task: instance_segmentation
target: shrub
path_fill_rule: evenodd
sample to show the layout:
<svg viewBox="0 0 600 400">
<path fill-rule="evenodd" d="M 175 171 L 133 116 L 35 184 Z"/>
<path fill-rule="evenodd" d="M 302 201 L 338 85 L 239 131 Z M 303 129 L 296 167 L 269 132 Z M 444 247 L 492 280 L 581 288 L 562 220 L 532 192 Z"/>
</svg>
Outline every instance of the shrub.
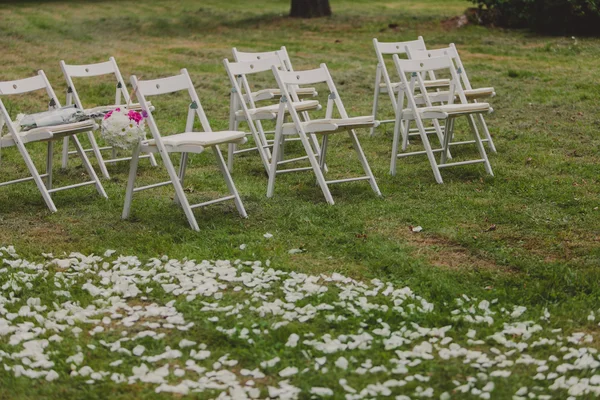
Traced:
<svg viewBox="0 0 600 400">
<path fill-rule="evenodd" d="M 562 35 L 567 34 L 600 35 L 600 0 L 470 0 L 478 6 L 480 19 L 483 23 L 514 28 L 526 28 L 545 33 Z"/>
</svg>

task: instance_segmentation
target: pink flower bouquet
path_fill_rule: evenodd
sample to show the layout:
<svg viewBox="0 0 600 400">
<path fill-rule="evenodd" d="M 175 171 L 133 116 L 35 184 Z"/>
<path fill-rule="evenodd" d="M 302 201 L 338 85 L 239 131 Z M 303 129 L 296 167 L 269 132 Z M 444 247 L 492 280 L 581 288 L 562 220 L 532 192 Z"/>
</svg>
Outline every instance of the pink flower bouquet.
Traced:
<svg viewBox="0 0 600 400">
<path fill-rule="evenodd" d="M 146 139 L 146 131 L 145 118 L 143 114 L 133 110 L 129 110 L 125 107 L 119 107 L 106 113 L 103 118 L 101 125 L 101 136 L 112 146 L 127 150 L 130 150 L 142 140 Z"/>
</svg>

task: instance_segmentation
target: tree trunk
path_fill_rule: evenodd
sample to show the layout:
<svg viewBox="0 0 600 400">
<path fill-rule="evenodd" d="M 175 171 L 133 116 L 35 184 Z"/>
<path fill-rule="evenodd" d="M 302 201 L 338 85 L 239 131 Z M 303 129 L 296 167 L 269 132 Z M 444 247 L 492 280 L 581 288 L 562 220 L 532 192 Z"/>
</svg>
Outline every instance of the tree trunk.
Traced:
<svg viewBox="0 0 600 400">
<path fill-rule="evenodd" d="M 331 9 L 329 4 L 329 0 L 291 0 L 291 6 L 290 17 L 301 18 L 310 18 L 327 16 L 331 16 Z"/>
</svg>

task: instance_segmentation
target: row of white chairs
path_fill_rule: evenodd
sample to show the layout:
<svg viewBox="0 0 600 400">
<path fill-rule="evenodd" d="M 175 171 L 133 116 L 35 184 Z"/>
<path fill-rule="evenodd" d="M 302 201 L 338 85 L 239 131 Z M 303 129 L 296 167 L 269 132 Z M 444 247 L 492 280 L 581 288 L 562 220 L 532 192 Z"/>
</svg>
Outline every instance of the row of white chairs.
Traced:
<svg viewBox="0 0 600 400">
<path fill-rule="evenodd" d="M 94 153 L 103 176 L 109 178 L 107 164 L 130 160 L 130 170 L 122 218 L 129 217 L 133 194 L 144 190 L 172 184 L 176 192 L 175 200 L 183 209 L 190 225 L 195 230 L 199 230 L 193 208 L 233 199 L 241 216 L 246 218 L 246 212 L 231 176 L 235 154 L 256 150 L 268 176 L 267 196 L 272 197 L 277 174 L 312 170 L 328 203 L 334 204 L 328 185 L 366 179 L 377 196 L 381 194 L 355 131 L 359 128 L 375 129 L 380 123 L 375 119 L 380 93 L 389 93 L 395 113 L 395 123 L 391 172 L 395 173 L 400 135 L 402 139 L 402 149 L 406 150 L 410 136 L 419 135 L 425 151 L 402 154 L 427 154 L 436 180 L 442 182 L 439 169 L 448 166 L 483 162 L 488 173 L 492 173 L 483 143 L 494 146 L 481 114 L 491 111 L 489 104 L 477 102 L 455 47 L 429 51 L 425 50 L 423 39 L 414 42 L 380 43 L 374 40 L 378 61 L 373 116 L 352 117 L 348 115 L 331 76 L 325 64 L 314 70 L 294 71 L 285 46 L 275 51 L 252 53 L 233 50 L 234 61 L 223 60 L 231 85 L 229 131 L 213 132 L 187 70 L 183 68 L 177 76 L 151 80 L 140 80 L 134 75 L 130 80 L 138 102 L 133 104 L 114 57 L 103 63 L 76 65 L 60 64 L 67 83 L 67 103 L 89 112 L 108 111 L 124 104 L 134 109 L 144 110 L 148 115 L 147 122 L 152 138 L 141 142 L 134 150 L 132 156 L 117 158 L 114 148 L 99 146 L 93 133 L 98 127 L 92 120 L 21 132 L 12 120 L 0 98 L 0 148 L 16 146 L 26 162 L 31 177 L 0 183 L 5 185 L 33 179 L 51 211 L 57 211 L 50 194 L 57 191 L 94 183 L 102 197 L 106 194 L 85 153 Z M 182 187 L 190 153 L 201 153 L 211 147 L 229 190 L 228 196 L 198 204 L 190 204 Z M 154 110 L 148 97 L 187 90 L 190 99 L 185 133 L 162 136 L 153 115 Z M 328 170 L 326 162 L 329 134 L 347 131 L 364 172 L 362 176 L 327 181 L 324 175 Z M 93 77 L 111 74 L 116 78 L 115 103 L 108 106 L 85 109 L 72 78 Z M 52 187 L 52 163 L 53 141 L 63 139 L 62 166 L 66 168 L 70 154 L 77 153 L 91 177 L 90 181 L 58 188 Z M 458 116 L 467 116 L 470 124 L 481 159 L 450 163 L 454 121 Z M 0 95 L 19 94 L 46 88 L 52 107 L 61 106 L 44 74 L 41 70 L 36 77 L 14 81 L 0 82 Z M 169 181 L 135 187 L 139 158 L 148 158 L 154 167 L 158 152 L 169 175 Z M 24 144 L 41 141 L 48 143 L 46 171 L 40 175 Z M 253 90 L 252 75 L 271 70 L 279 87 Z M 324 117 L 311 119 L 310 112 L 323 109 L 319 101 L 311 98 L 317 95 L 317 84 L 325 84 L 328 95 Z M 284 142 L 299 140 L 306 155 L 285 159 Z M 401 82 L 392 83 L 383 58 L 384 54 L 391 54 Z M 83 149 L 77 137 L 80 132 L 87 135 L 91 148 Z M 474 117 L 478 116 L 487 136 L 482 140 L 479 136 Z M 433 149 L 429 141 L 429 134 L 436 134 L 441 144 L 440 148 Z M 182 153 L 178 172 L 170 157 L 170 153 Z M 284 165 L 307 160 L 310 166 L 282 169 Z M 219 148 L 221 144 L 228 144 L 228 158 L 226 163 Z M 450 79 L 436 79 L 435 73 L 442 70 L 449 72 Z M 274 121 L 275 129 L 271 132 L 264 130 L 263 121 Z M 247 140 L 246 136 L 252 137 L 254 143 L 252 148 L 240 148 Z M 199 119 L 203 132 L 194 131 L 195 118 Z M 9 133 L 2 137 L 2 121 L 6 122 Z M 246 133 L 239 130 L 240 123 L 246 123 L 250 132 Z M 112 157 L 107 159 L 101 153 L 106 150 L 112 151 Z M 279 100 L 276 104 L 259 105 L 269 100 Z M 442 155 L 439 164 L 434 156 L 438 151 Z M 69 140 L 76 149 L 69 152 Z M 408 55 L 409 60 L 398 58 L 402 54 Z M 431 121 L 432 126 L 425 127 L 424 121 Z M 268 139 L 268 133 L 274 133 L 274 139 Z M 414 121 L 416 129 L 409 127 Z"/>
</svg>

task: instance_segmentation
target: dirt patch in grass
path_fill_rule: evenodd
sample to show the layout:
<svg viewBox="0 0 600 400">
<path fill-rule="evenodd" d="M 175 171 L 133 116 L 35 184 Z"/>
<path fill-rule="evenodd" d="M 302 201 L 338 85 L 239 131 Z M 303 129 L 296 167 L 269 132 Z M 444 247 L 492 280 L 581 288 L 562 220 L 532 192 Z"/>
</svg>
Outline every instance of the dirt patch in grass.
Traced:
<svg viewBox="0 0 600 400">
<path fill-rule="evenodd" d="M 497 264 L 494 260 L 475 253 L 461 244 L 444 237 L 438 235 L 427 233 L 414 233 L 407 225 L 396 229 L 390 227 L 384 228 L 375 226 L 371 227 L 383 235 L 390 237 L 394 237 L 408 244 L 413 250 L 414 255 L 424 259 L 433 266 L 454 270 L 476 269 L 497 271 L 504 273 L 515 273 L 516 271 L 509 267 Z"/>
</svg>

